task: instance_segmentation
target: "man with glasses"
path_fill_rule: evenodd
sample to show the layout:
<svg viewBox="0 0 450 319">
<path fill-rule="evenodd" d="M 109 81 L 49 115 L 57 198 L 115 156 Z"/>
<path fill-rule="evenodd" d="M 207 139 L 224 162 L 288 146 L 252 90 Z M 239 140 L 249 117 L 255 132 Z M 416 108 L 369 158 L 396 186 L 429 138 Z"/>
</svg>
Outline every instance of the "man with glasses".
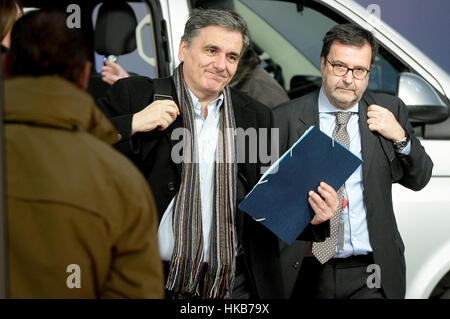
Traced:
<svg viewBox="0 0 450 319">
<path fill-rule="evenodd" d="M 394 96 L 366 91 L 371 67 L 374 62 L 377 51 L 377 43 L 371 33 L 355 25 L 343 24 L 334 27 L 325 34 L 321 56 L 322 88 L 302 97 L 283 104 L 274 110 L 275 123 L 280 129 L 281 151 L 288 149 L 311 125 L 315 125 L 363 159 L 363 163 L 338 191 L 339 208 L 330 222 L 330 236 L 323 242 L 297 242 L 284 250 L 283 259 L 302 261 L 291 298 L 405 298 L 405 271 L 404 246 L 396 224 L 392 202 L 392 183 L 397 182 L 414 191 L 422 189 L 430 180 L 433 163 L 416 137 L 408 118 L 407 108 L 401 100 Z M 290 269 L 290 279 L 294 270 Z"/>
</svg>

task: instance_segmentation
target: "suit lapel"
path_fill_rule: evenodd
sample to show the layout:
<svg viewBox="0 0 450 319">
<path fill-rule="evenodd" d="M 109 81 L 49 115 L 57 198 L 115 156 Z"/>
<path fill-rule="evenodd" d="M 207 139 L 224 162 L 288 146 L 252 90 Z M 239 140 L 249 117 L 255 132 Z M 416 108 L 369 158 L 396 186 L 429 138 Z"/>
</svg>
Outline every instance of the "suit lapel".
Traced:
<svg viewBox="0 0 450 319">
<path fill-rule="evenodd" d="M 181 141 L 182 140 L 173 140 L 171 137 L 174 130 L 178 128 L 183 128 L 183 123 L 182 118 L 183 114 L 180 114 L 176 119 L 165 131 L 167 138 L 169 142 L 171 152 L 175 145 Z M 181 176 L 182 167 L 182 163 L 175 163 L 179 175 Z M 179 103 L 175 92 L 172 95 L 177 106 L 179 106 Z"/>
<path fill-rule="evenodd" d="M 245 130 L 250 127 L 256 127 L 256 118 L 254 113 L 250 108 L 247 101 L 240 98 L 239 95 L 233 94 L 233 90 L 231 90 L 231 96 L 234 115 L 236 127 Z M 238 164 L 237 187 L 242 189 L 237 189 L 237 193 L 247 194 L 250 190 L 250 183 L 256 183 L 256 174 L 255 176 L 256 168 L 256 164 L 242 163 Z M 236 210 L 236 229 L 238 234 L 238 238 L 242 241 L 245 219 L 245 213 L 239 210 Z M 248 153 L 249 149 L 249 145 L 245 145 L 245 152 Z M 241 149 L 238 145 L 237 150 Z"/>
<path fill-rule="evenodd" d="M 304 102 L 305 105 L 300 108 L 298 120 L 299 124 L 297 127 L 297 131 L 298 135 L 297 139 L 302 136 L 306 129 L 308 129 L 311 125 L 315 125 L 316 127 L 320 129 L 319 121 L 318 100 L 320 90 L 316 90 L 310 95 L 310 99 Z M 309 107 L 310 104 L 314 107 Z"/>
<path fill-rule="evenodd" d="M 375 147 L 378 140 L 377 136 L 372 132 L 369 129 L 367 122 L 367 109 L 369 105 L 367 99 L 363 96 L 359 103 L 359 126 L 361 137 L 361 149 L 363 162 L 362 166 L 363 174 L 363 183 L 366 184 L 367 179 L 369 171 L 373 158 L 373 151 Z"/>
<path fill-rule="evenodd" d="M 245 130 L 250 127 L 256 127 L 256 119 L 254 113 L 246 106 L 250 103 L 247 103 L 238 96 L 231 93 L 233 110 L 235 119 L 236 127 L 240 127 Z"/>
</svg>

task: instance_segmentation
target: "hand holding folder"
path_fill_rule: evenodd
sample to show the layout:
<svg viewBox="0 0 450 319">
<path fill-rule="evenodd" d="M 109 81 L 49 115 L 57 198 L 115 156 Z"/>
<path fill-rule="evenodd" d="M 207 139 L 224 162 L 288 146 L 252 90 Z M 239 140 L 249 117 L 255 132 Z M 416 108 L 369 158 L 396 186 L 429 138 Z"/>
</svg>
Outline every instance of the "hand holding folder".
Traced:
<svg viewBox="0 0 450 319">
<path fill-rule="evenodd" d="M 358 167 L 362 163 L 361 159 L 344 146 L 331 138 L 312 125 L 295 144 L 272 165 L 238 207 L 247 213 L 270 230 L 290 246 L 310 222 L 315 214 L 308 202 L 308 191 L 317 189 L 321 181 L 325 182 L 337 191 Z"/>
</svg>

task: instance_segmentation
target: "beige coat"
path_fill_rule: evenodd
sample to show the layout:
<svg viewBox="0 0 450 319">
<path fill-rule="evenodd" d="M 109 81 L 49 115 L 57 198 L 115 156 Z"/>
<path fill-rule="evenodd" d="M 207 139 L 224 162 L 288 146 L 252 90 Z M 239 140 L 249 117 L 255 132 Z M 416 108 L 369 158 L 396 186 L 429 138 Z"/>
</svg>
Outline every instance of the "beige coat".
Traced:
<svg viewBox="0 0 450 319">
<path fill-rule="evenodd" d="M 89 95 L 63 79 L 53 76 L 37 77 L 18 77 L 5 82 L 5 97 L 7 196 L 9 231 L 10 298 L 163 298 L 163 276 L 157 241 L 157 222 L 153 198 L 145 180 L 131 162 L 110 146 L 117 140 L 117 134 L 113 127 L 98 109 Z"/>
</svg>

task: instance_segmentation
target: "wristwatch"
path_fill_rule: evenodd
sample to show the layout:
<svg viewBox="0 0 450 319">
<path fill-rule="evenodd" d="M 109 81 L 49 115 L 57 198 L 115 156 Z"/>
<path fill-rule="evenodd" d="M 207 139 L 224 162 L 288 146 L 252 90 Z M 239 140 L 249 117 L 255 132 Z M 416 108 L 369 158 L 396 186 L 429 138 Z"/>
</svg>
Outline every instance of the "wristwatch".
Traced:
<svg viewBox="0 0 450 319">
<path fill-rule="evenodd" d="M 410 140 L 410 138 L 408 134 L 405 134 L 405 137 L 402 138 L 394 142 L 393 144 L 396 151 L 402 151 L 408 144 Z"/>
</svg>

